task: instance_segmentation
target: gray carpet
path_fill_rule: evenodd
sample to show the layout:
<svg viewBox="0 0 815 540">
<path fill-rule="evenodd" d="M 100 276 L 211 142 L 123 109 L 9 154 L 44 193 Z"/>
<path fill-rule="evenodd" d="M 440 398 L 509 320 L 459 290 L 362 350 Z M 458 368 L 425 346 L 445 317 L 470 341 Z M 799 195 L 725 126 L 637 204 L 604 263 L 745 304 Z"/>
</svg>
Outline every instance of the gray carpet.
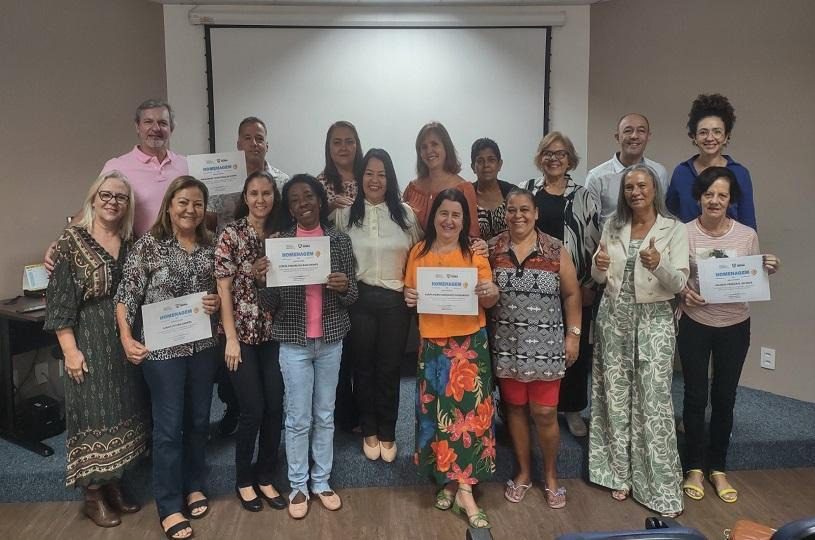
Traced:
<svg viewBox="0 0 815 540">
<path fill-rule="evenodd" d="M 741 387 L 739 391 L 735 411 L 735 423 L 728 463 L 730 469 L 765 469 L 815 466 L 815 404 Z M 361 437 L 337 431 L 335 439 L 335 455 L 332 485 L 336 488 L 424 484 L 429 481 L 418 476 L 412 458 L 415 379 L 406 377 L 402 379 L 399 419 L 397 427 L 398 460 L 392 464 L 367 461 L 361 451 Z M 64 488 L 65 441 L 64 434 L 44 441 L 56 451 L 53 456 L 43 458 L 0 439 L 0 502 L 72 500 L 79 498 L 79 491 Z M 232 492 L 234 483 L 234 441 L 213 435 L 208 452 L 210 495 L 218 495 Z M 579 441 L 572 437 L 562 423 L 561 428 L 561 449 L 558 462 L 559 476 L 566 478 L 585 477 L 585 440 Z M 502 482 L 511 475 L 514 461 L 505 427 L 498 423 L 497 471 L 494 480 Z M 127 483 L 133 493 L 141 500 L 149 500 L 149 461 L 143 461 L 128 473 Z M 673 392 L 675 411 L 681 411 L 682 380 L 678 377 L 674 381 Z M 213 401 L 212 417 L 214 434 L 224 406 L 215 397 Z M 286 490 L 285 470 L 280 468 L 277 485 Z"/>
</svg>

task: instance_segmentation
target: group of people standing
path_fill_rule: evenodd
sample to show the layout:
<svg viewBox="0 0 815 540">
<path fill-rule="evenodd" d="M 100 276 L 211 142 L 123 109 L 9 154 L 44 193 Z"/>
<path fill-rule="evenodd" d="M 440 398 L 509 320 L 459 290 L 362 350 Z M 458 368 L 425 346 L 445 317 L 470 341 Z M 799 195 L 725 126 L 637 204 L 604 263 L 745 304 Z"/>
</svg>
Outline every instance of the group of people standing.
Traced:
<svg viewBox="0 0 815 540">
<path fill-rule="evenodd" d="M 736 116 L 722 95 L 700 95 L 689 114 L 688 134 L 700 153 L 678 166 L 669 184 L 664 168 L 644 156 L 651 129 L 643 114 L 622 116 L 615 132 L 621 151 L 589 174 L 584 188 L 569 176 L 580 160 L 572 142 L 562 132 L 549 132 L 540 143 L 533 162 L 543 175 L 520 186 L 498 178 L 502 164 L 499 145 L 485 137 L 472 143 L 471 166 L 477 181 L 466 182 L 450 134 L 438 121 L 424 125 L 416 138 L 417 175 L 402 194 L 389 153 L 375 147 L 364 153 L 355 126 L 337 121 L 327 131 L 322 174 L 287 176 L 267 163 L 266 124 L 252 116 L 239 124 L 237 148 L 245 151 L 249 173 L 240 196 L 209 197 L 207 186 L 187 173 L 186 160 L 168 149 L 175 118 L 168 103 L 151 99 L 137 109 L 135 120 L 139 143 L 131 152 L 109 162 L 89 190 L 81 212 L 45 257 L 52 269 L 46 327 L 57 332 L 67 369 L 68 485 L 85 488 L 85 513 L 101 526 L 117 526 L 121 513 L 138 511 L 118 487 L 124 470 L 152 447 L 154 493 L 162 529 L 171 540 L 193 536 L 190 520 L 207 515 L 205 456 L 213 382 L 221 369 L 237 400 L 236 495 L 245 510 L 261 511 L 265 502 L 299 519 L 307 515 L 312 496 L 330 511 L 342 508 L 340 496 L 330 487 L 335 421 L 361 428 L 363 453 L 369 460 L 395 461 L 400 366 L 418 297 L 417 269 L 425 267 L 475 268 L 477 315 L 419 314 L 415 457 L 419 470 L 440 485 L 433 506 L 462 514 L 471 527 L 490 527 L 488 516 L 475 502 L 472 487 L 494 474 L 496 454 L 494 420 L 498 406 L 504 411 L 518 467 L 505 489 L 505 499 L 518 504 L 532 486 L 529 416 L 534 420 L 543 457 L 543 489 L 550 508 L 566 506 L 566 492 L 557 479 L 558 410 L 575 436 L 589 435 L 589 480 L 610 488 L 615 500 L 629 497 L 666 516 L 682 512 L 682 488 L 691 499 L 704 497 L 704 466 L 721 500 L 733 502 L 738 494 L 724 476 L 736 388 L 750 339 L 747 304 L 707 304 L 699 294 L 694 268 L 699 257 L 759 254 L 749 172 L 723 153 Z M 204 290 L 203 310 L 212 315 L 214 337 L 160 350 L 146 349 L 140 307 Z M 266 287 L 265 238 L 329 237 L 331 271 L 322 285 Z M 683 484 L 670 393 L 676 335 L 673 303 L 680 298 L 679 347 L 685 378 L 684 418 L 688 444 L 687 475 Z M 290 493 L 286 499 L 273 484 L 283 426 Z M 714 356 L 710 446 L 705 444 L 704 413 L 708 398 L 708 358 Z M 588 373 L 592 374 L 590 429 L 579 414 L 588 406 Z M 763 257 L 770 274 L 778 268 L 778 257 Z M 498 383 L 500 406 L 491 390 Z"/>
</svg>

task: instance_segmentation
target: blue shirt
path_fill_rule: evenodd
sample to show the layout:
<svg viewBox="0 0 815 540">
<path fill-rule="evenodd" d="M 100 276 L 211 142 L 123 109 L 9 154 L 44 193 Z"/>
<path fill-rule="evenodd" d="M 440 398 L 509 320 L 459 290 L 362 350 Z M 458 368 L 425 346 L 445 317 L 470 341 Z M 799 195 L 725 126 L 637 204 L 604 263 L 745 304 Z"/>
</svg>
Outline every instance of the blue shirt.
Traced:
<svg viewBox="0 0 815 540">
<path fill-rule="evenodd" d="M 687 223 L 693 220 L 701 214 L 700 204 L 693 198 L 692 189 L 695 180 L 698 175 L 693 164 L 698 154 L 676 166 L 673 172 L 666 196 L 666 203 L 669 210 L 683 222 Z M 736 162 L 729 155 L 724 155 L 726 162 L 726 167 L 735 174 L 742 195 L 738 202 L 731 202 L 728 212 L 729 216 L 741 223 L 757 230 L 751 178 L 748 169 Z"/>
</svg>

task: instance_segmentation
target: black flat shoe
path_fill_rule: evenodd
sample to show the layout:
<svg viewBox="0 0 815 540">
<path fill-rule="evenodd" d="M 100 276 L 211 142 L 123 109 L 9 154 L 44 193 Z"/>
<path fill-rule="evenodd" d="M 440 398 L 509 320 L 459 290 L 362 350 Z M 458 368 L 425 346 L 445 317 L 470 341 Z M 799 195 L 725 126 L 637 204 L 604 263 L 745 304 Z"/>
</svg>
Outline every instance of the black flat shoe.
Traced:
<svg viewBox="0 0 815 540">
<path fill-rule="evenodd" d="M 257 496 L 253 499 L 248 501 L 243 499 L 240 492 L 239 488 L 236 487 L 235 490 L 242 507 L 246 510 L 252 512 L 260 512 L 263 508 L 263 503 L 260 497 Z"/>
<path fill-rule="evenodd" d="M 280 510 L 284 509 L 288 506 L 288 502 L 286 498 L 279 494 L 275 497 L 270 497 L 266 496 L 259 486 L 256 489 L 256 490 L 261 498 L 265 500 L 269 505 L 272 509 Z"/>
</svg>

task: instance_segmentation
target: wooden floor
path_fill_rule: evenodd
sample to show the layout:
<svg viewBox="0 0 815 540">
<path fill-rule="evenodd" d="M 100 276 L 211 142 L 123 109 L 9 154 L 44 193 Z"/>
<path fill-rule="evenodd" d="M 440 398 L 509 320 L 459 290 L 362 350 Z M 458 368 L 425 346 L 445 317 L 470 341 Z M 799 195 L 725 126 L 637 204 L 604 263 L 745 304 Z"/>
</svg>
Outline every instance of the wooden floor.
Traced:
<svg viewBox="0 0 815 540">
<path fill-rule="evenodd" d="M 348 489 L 341 492 L 345 507 L 336 513 L 327 512 L 318 503 L 312 505 L 309 515 L 303 521 L 293 521 L 285 511 L 266 509 L 256 515 L 242 510 L 234 496 L 215 499 L 211 513 L 200 522 L 193 522 L 196 538 L 236 538 L 335 539 L 464 539 L 465 521 L 450 512 L 441 512 L 431 507 L 433 492 L 429 485 L 425 487 Z M 545 504 L 541 490 L 534 486 L 521 504 L 507 503 L 503 497 L 503 487 L 496 483 L 485 484 L 477 494 L 480 503 L 490 515 L 494 539 L 551 539 L 565 532 L 641 528 L 649 511 L 630 500 L 621 503 L 612 500 L 607 491 L 578 480 L 563 481 L 568 491 L 568 506 L 562 510 L 551 510 Z M 795 519 L 815 515 L 815 469 L 738 471 L 730 473 L 731 482 L 740 490 L 739 502 L 727 505 L 717 498 L 708 484 L 705 500 L 698 502 L 686 499 L 686 511 L 678 520 L 684 525 L 696 528 L 712 540 L 722 538 L 722 531 L 741 518 L 748 518 L 776 527 Z M 0 539 L 54 538 L 77 539 L 163 539 L 153 505 L 134 515 L 124 516 L 122 526 L 102 530 L 80 514 L 78 502 L 0 504 Z"/>
</svg>

